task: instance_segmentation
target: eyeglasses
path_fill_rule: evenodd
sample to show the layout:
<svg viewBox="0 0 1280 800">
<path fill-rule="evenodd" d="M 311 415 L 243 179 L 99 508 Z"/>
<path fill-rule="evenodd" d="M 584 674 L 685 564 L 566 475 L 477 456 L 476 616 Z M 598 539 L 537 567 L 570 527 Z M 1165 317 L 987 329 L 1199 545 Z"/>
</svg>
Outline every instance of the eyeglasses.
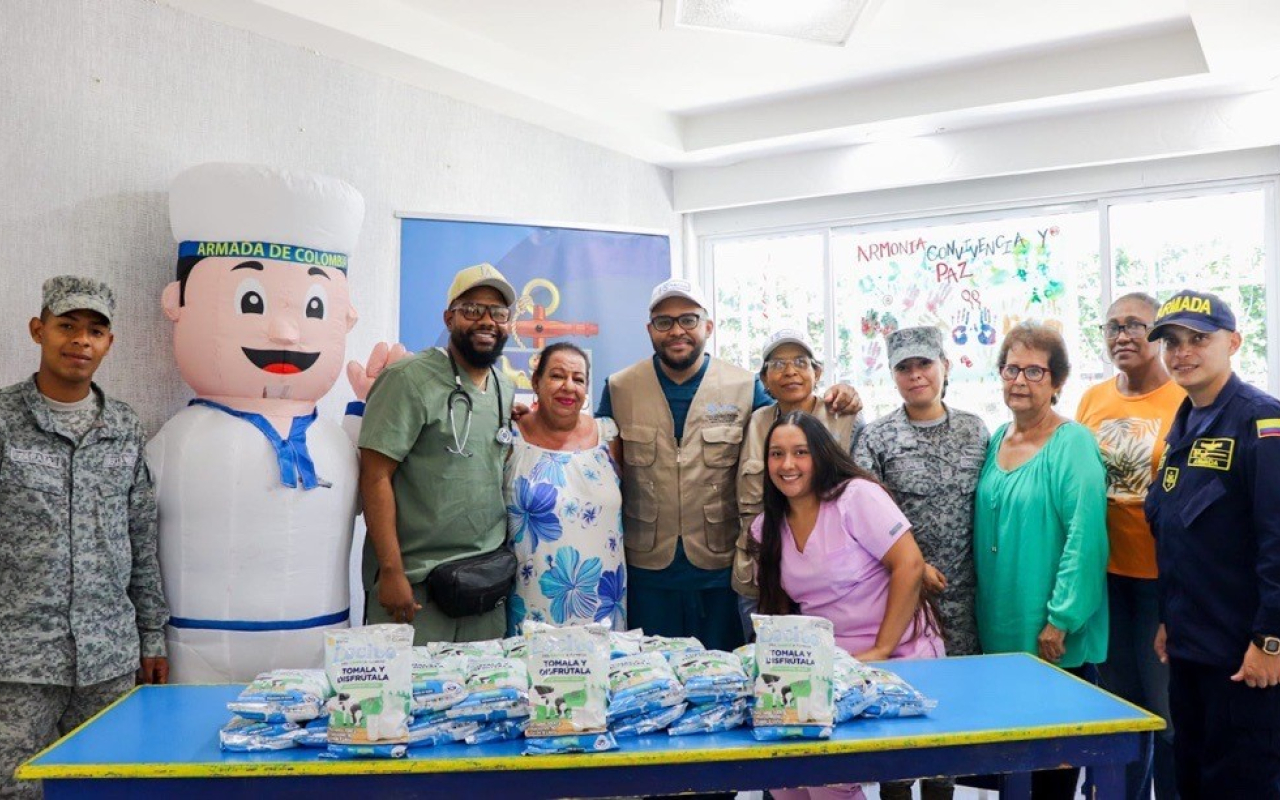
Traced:
<svg viewBox="0 0 1280 800">
<path fill-rule="evenodd" d="M 459 313 L 468 321 L 479 321 L 487 312 L 494 323 L 501 324 L 505 323 L 510 319 L 511 313 L 510 307 L 499 305 L 495 305 L 466 302 L 454 306 L 449 309 Z"/>
<path fill-rule="evenodd" d="M 815 365 L 815 363 L 810 357 L 801 355 L 788 359 L 771 359 L 764 362 L 767 371 L 771 373 L 780 373 L 785 371 L 788 366 L 792 366 L 801 371 L 806 370 Z"/>
<path fill-rule="evenodd" d="M 1151 327 L 1148 323 L 1136 321 L 1131 321 L 1127 322 L 1122 325 L 1113 321 L 1110 321 L 1106 323 L 1098 326 L 1107 339 L 1112 339 L 1117 338 L 1121 331 L 1125 332 L 1130 338 L 1135 338 L 1144 337 Z"/>
<path fill-rule="evenodd" d="M 1016 380 L 1021 373 L 1028 382 L 1037 383 L 1043 380 L 1045 376 L 1051 373 L 1049 369 L 1037 365 L 1033 365 L 1025 367 L 1020 367 L 1016 365 L 1008 364 L 1000 369 L 1000 375 L 1005 381 L 1012 382 Z"/>
<path fill-rule="evenodd" d="M 660 315 L 651 318 L 650 323 L 654 329 L 660 332 L 668 332 L 678 322 L 681 328 L 687 331 L 693 330 L 703 320 L 703 315 L 699 313 L 686 313 L 675 317 L 667 315 Z"/>
</svg>

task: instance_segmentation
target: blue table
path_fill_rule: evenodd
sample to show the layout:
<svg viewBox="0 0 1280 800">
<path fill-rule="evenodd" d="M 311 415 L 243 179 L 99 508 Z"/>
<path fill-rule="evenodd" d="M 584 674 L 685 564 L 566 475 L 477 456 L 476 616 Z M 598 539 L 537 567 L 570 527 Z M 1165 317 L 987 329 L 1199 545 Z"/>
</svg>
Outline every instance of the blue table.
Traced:
<svg viewBox="0 0 1280 800">
<path fill-rule="evenodd" d="M 1121 798 L 1124 765 L 1150 750 L 1152 732 L 1163 728 L 1163 720 L 1028 655 L 1003 655 L 892 663 L 893 669 L 940 704 L 927 718 L 859 720 L 838 727 L 831 740 L 757 743 L 747 730 L 688 737 L 657 735 L 622 740 L 621 750 L 608 753 L 535 757 L 521 756 L 522 741 L 479 746 L 449 745 L 412 750 L 406 759 L 345 761 L 319 759 L 317 750 L 298 749 L 259 754 L 232 754 L 219 751 L 217 731 L 230 718 L 224 704 L 241 689 L 237 686 L 140 687 L 20 768 L 19 777 L 44 780 L 48 799 L 162 797 L 183 799 L 366 797 L 504 799 L 636 795 L 889 780 L 948 774 L 1005 773 L 1004 797 L 1029 797 L 1029 771 L 1067 765 L 1092 767 L 1099 798 Z"/>
</svg>

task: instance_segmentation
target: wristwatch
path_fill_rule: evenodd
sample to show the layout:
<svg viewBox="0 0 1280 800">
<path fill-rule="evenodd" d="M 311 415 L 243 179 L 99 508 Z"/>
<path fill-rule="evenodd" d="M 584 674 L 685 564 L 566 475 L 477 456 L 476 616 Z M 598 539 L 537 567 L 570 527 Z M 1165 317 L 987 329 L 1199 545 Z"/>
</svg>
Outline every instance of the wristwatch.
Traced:
<svg viewBox="0 0 1280 800">
<path fill-rule="evenodd" d="M 1280 655 L 1280 637 L 1263 635 L 1259 634 L 1253 636 L 1252 643 L 1262 650 L 1263 653 L 1273 656 Z"/>
</svg>

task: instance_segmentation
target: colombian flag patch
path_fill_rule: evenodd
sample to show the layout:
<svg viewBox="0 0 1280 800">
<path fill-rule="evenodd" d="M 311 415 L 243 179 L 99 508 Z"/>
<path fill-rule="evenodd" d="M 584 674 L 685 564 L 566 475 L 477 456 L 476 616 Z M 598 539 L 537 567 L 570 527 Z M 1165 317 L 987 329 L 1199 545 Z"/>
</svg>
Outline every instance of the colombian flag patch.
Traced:
<svg viewBox="0 0 1280 800">
<path fill-rule="evenodd" d="M 1259 438 L 1272 437 L 1280 437 L 1280 418 L 1270 418 L 1256 420 L 1257 434 Z"/>
</svg>

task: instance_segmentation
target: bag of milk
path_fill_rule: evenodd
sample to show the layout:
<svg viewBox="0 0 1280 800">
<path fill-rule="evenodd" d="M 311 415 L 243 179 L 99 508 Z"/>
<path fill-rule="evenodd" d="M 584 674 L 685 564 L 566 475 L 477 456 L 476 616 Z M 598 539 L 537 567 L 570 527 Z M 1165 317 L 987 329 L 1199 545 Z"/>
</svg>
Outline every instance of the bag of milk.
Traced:
<svg viewBox="0 0 1280 800">
<path fill-rule="evenodd" d="M 528 646 L 527 662 L 530 683 L 531 719 L 525 734 L 527 738 L 603 732 L 607 729 L 607 711 L 609 688 L 609 641 L 607 628 L 601 625 L 570 626 L 559 628 L 526 621 L 524 628 Z"/>
<path fill-rule="evenodd" d="M 832 622 L 818 617 L 795 615 L 773 616 L 751 615 L 757 636 L 756 649 L 757 676 L 754 683 L 753 734 L 759 740 L 783 738 L 827 738 L 834 723 L 833 661 L 835 648 Z"/>
<path fill-rule="evenodd" d="M 641 647 L 642 652 L 656 651 L 662 653 L 669 661 L 675 656 L 690 651 L 702 651 L 707 648 L 697 639 L 693 637 L 668 637 L 655 635 L 642 638 Z"/>
<path fill-rule="evenodd" d="M 412 669 L 414 714 L 418 715 L 446 709 L 457 704 L 466 698 L 467 658 L 459 656 L 434 656 L 428 647 L 412 647 Z"/>
<path fill-rule="evenodd" d="M 261 673 L 244 689 L 236 699 L 227 704 L 228 710 L 246 719 L 270 723 L 310 721 L 321 715 L 325 701 L 333 694 L 329 680 L 322 669 L 281 669 Z"/>
<path fill-rule="evenodd" d="M 750 684 L 738 657 L 729 652 L 714 650 L 689 651 L 671 656 L 673 670 L 684 686 L 686 700 L 692 705 L 731 701 L 751 694 Z"/>
<path fill-rule="evenodd" d="M 426 645 L 432 654 L 438 657 L 453 656 L 463 656 L 469 658 L 498 658 L 506 656 L 502 640 L 482 640 L 471 642 L 433 642 Z"/>
<path fill-rule="evenodd" d="M 863 665 L 863 673 L 871 685 L 870 694 L 871 698 L 862 713 L 865 717 L 876 718 L 908 717 L 924 715 L 936 708 L 938 701 L 926 697 L 896 674 L 883 669 Z"/>
<path fill-rule="evenodd" d="M 757 667 L 755 657 L 755 643 L 749 643 L 736 648 L 732 653 L 738 657 L 742 664 L 743 670 L 749 680 L 754 681 L 757 676 Z"/>
<path fill-rule="evenodd" d="M 336 757 L 375 756 L 399 757 L 409 740 L 408 727 L 413 708 L 412 657 L 413 628 L 408 625 L 374 625 L 363 627 L 325 631 L 325 670 L 336 693 L 327 703 L 330 717 L 328 728 L 329 752 Z"/>
<path fill-rule="evenodd" d="M 628 631 L 610 631 L 611 659 L 617 659 L 639 654 L 644 637 L 643 631 L 639 629 L 635 629 Z"/>
<path fill-rule="evenodd" d="M 833 661 L 833 687 L 835 706 L 834 720 L 836 724 L 844 723 L 860 715 L 875 698 L 875 690 L 866 672 L 868 668 L 841 648 L 837 647 Z"/>
<path fill-rule="evenodd" d="M 670 707 L 683 702 L 685 694 L 684 688 L 666 659 L 659 652 L 648 652 L 612 660 L 609 665 L 610 697 L 607 714 L 610 720 Z"/>
<path fill-rule="evenodd" d="M 265 752 L 292 748 L 298 746 L 298 741 L 305 733 L 305 729 L 294 722 L 283 722 L 273 723 L 250 720 L 242 717 L 233 717 L 219 732 L 220 749 L 230 752 Z"/>
<path fill-rule="evenodd" d="M 501 720 L 496 722 L 482 723 L 477 731 L 466 736 L 464 740 L 466 744 L 471 745 L 513 740 L 522 737 L 529 721 L 527 718 Z"/>
<path fill-rule="evenodd" d="M 674 736 L 717 732 L 729 730 L 744 725 L 749 715 L 749 707 L 746 697 L 727 702 L 698 705 L 689 705 L 687 711 L 667 728 L 668 734 Z"/>
<path fill-rule="evenodd" d="M 618 746 L 607 728 L 607 708 L 609 688 L 609 645 L 608 628 L 595 624 L 559 628 L 528 621 L 523 626 L 528 645 L 527 664 L 529 668 L 531 717 L 525 732 L 527 740 L 525 754 L 595 752 L 614 749 Z"/>
<path fill-rule="evenodd" d="M 529 683 L 527 670 L 523 661 L 501 657 L 484 657 L 468 659 L 465 689 L 467 694 L 464 700 L 444 711 L 449 718 L 484 722 L 529 717 L 528 689 Z"/>
<path fill-rule="evenodd" d="M 328 716 L 318 718 L 307 723 L 302 734 L 296 741 L 299 746 L 311 748 L 327 748 L 328 742 L 327 728 L 328 724 Z"/>
<path fill-rule="evenodd" d="M 438 712 L 429 715 L 415 717 L 409 727 L 409 747 L 411 748 L 463 741 L 468 736 L 480 730 L 483 726 L 479 722 L 448 719 L 443 713 Z"/>
<path fill-rule="evenodd" d="M 506 638 L 501 641 L 503 648 L 503 655 L 508 658 L 517 659 L 524 659 L 527 654 L 527 641 L 523 635 L 517 635 Z"/>
<path fill-rule="evenodd" d="M 618 745 L 613 735 L 607 732 L 603 733 L 547 737 L 538 737 L 526 739 L 524 755 L 545 755 L 577 753 L 602 752 L 617 749 Z"/>
<path fill-rule="evenodd" d="M 680 719 L 685 714 L 689 707 L 687 703 L 681 702 L 669 707 L 659 707 L 647 712 L 632 714 L 616 719 L 611 719 L 610 730 L 616 737 L 625 737 L 643 735 L 663 730 Z"/>
</svg>

